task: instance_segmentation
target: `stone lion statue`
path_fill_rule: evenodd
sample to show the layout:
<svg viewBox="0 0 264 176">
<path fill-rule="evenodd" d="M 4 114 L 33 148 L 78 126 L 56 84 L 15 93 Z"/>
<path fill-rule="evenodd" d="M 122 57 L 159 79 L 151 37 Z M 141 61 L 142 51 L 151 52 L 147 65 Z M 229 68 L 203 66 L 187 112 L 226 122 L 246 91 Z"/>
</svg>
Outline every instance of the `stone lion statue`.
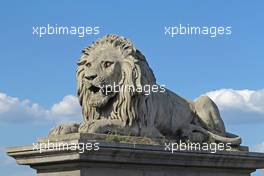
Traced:
<svg viewBox="0 0 264 176">
<path fill-rule="evenodd" d="M 216 105 L 208 96 L 203 96 L 194 101 L 189 101 L 169 90 L 156 84 L 156 79 L 143 54 L 138 50 L 134 46 L 128 39 L 115 35 L 107 35 L 83 50 L 83 53 L 78 62 L 78 68 L 76 73 L 78 88 L 78 97 L 82 110 L 84 121 L 80 124 L 74 124 L 62 125 L 50 131 L 50 135 L 64 134 L 77 132 L 86 133 L 100 133 L 105 134 L 112 132 L 122 135 L 144 136 L 152 138 L 158 138 L 163 137 L 171 139 L 185 139 L 202 142 L 207 141 L 230 143 L 238 146 L 241 142 L 241 138 L 235 135 L 226 132 L 224 124 Z M 148 94 L 142 90 L 147 86 L 152 88 L 152 91 Z M 118 91 L 113 89 L 113 86 L 118 87 Z"/>
</svg>

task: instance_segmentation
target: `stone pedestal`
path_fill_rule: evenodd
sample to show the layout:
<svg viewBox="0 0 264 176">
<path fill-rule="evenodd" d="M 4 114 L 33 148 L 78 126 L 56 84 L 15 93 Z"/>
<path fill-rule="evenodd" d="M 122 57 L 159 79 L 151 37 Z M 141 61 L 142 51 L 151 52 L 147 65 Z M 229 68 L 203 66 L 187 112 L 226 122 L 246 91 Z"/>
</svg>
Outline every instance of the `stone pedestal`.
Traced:
<svg viewBox="0 0 264 176">
<path fill-rule="evenodd" d="M 42 143 L 42 151 L 38 150 L 36 144 L 28 146 L 16 147 L 11 147 L 7 149 L 8 155 L 16 159 L 18 164 L 27 165 L 37 170 L 37 176 L 185 176 L 189 175 L 194 176 L 242 176 L 248 176 L 257 169 L 264 168 L 264 154 L 237 151 L 231 152 L 219 152 L 215 153 L 196 151 L 176 151 L 172 152 L 165 150 L 165 146 L 159 145 L 153 145 L 126 143 L 112 142 L 113 138 L 104 140 L 97 136 L 94 140 L 94 135 L 88 134 L 72 134 L 70 135 L 60 136 L 57 138 L 43 138 L 38 141 L 38 148 Z M 64 144 L 65 149 L 51 144 L 53 142 L 61 145 Z M 87 149 L 83 152 L 82 148 L 83 144 L 87 144 Z M 49 150 L 44 144 L 50 143 Z M 74 147 L 77 142 L 80 148 Z"/>
</svg>

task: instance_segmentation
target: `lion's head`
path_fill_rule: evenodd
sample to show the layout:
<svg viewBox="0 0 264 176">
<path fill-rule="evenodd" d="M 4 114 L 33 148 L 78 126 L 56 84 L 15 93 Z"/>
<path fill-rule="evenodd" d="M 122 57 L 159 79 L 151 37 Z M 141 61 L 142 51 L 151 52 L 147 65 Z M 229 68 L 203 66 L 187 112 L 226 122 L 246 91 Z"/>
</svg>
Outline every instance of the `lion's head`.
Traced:
<svg viewBox="0 0 264 176">
<path fill-rule="evenodd" d="M 140 51 L 136 49 L 130 41 L 123 37 L 112 35 L 107 35 L 83 50 L 83 54 L 78 62 L 77 76 L 78 90 L 78 95 L 80 103 L 82 107 L 83 116 L 85 121 L 105 118 L 114 119 L 118 119 L 123 122 L 124 125 L 132 125 L 133 121 L 138 117 L 138 114 L 143 117 L 147 115 L 147 112 L 145 112 L 143 103 L 146 101 L 143 95 L 137 92 L 132 89 L 115 91 L 108 90 L 109 87 L 118 86 L 122 88 L 126 85 L 137 87 L 145 85 L 152 85 L 156 83 L 155 78 L 145 58 Z"/>
</svg>

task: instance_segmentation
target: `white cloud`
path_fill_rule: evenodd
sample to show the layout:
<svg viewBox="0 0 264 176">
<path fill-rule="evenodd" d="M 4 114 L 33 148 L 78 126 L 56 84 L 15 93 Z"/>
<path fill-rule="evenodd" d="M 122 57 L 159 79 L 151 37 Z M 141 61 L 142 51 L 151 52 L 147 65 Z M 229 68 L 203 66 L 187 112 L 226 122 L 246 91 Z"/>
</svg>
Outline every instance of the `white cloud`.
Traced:
<svg viewBox="0 0 264 176">
<path fill-rule="evenodd" d="M 69 121 L 80 120 L 82 115 L 81 114 L 81 109 L 77 97 L 72 95 L 68 95 L 64 97 L 63 100 L 58 103 L 54 104 L 50 110 L 48 111 L 49 115 L 48 115 L 50 118 L 61 119 L 60 121 Z"/>
<path fill-rule="evenodd" d="M 36 175 L 35 171 L 33 169 L 29 168 L 22 167 L 18 165 L 17 166 L 16 160 L 11 157 L 10 157 L 7 155 L 4 147 L 0 147 L 0 161 L 1 165 L 0 166 L 0 170 L 4 168 L 7 169 L 3 172 L 7 173 L 8 171 L 8 175 L 11 176 L 31 176 Z M 2 172 L 0 173 L 4 175 L 6 175 L 2 173 Z"/>
<path fill-rule="evenodd" d="M 260 144 L 256 145 L 252 147 L 250 151 L 255 152 L 259 152 L 264 153 L 264 142 L 263 142 Z"/>
<path fill-rule="evenodd" d="M 9 96 L 3 93 L 0 93 L 0 121 L 3 122 L 13 122 L 11 123 L 18 122 L 37 122 L 44 121 L 59 122 L 80 121 L 81 117 L 81 110 L 80 106 L 78 102 L 78 98 L 72 95 L 68 95 L 63 98 L 60 102 L 56 103 L 49 109 L 44 108 L 40 105 L 36 103 L 32 103 L 28 100 L 21 100 L 15 97 Z"/>
<path fill-rule="evenodd" d="M 254 146 L 250 148 L 250 151 L 253 152 L 257 152 L 264 153 L 264 142 L 261 142 L 263 143 Z M 264 176 L 264 169 L 260 169 L 261 174 Z"/>
<path fill-rule="evenodd" d="M 6 154 L 5 149 L 4 147 L 0 147 L 0 159 L 1 165 L 6 165 L 15 164 L 16 163 L 15 159 L 14 159 L 10 157 Z"/>
<path fill-rule="evenodd" d="M 58 103 L 53 105 L 51 109 L 51 113 L 54 115 L 73 115 L 79 112 L 79 103 L 77 97 L 70 95 L 68 95 L 64 97 L 62 101 Z"/>
<path fill-rule="evenodd" d="M 14 176 L 31 176 L 36 175 L 35 169 L 34 171 L 33 169 L 26 167 L 22 167 L 18 165 L 17 164 L 15 159 L 11 157 L 10 157 L 6 154 L 5 147 L 0 147 L 0 170 L 6 173 L 5 174 L 5 175 Z"/>
<path fill-rule="evenodd" d="M 264 122 L 264 89 L 253 91 L 255 90 L 249 90 L 245 89 L 245 90 L 222 89 L 221 89 L 219 90 L 213 91 L 206 93 L 217 105 L 218 106 L 224 120 L 234 124 L 241 123 L 257 123 Z"/>
</svg>

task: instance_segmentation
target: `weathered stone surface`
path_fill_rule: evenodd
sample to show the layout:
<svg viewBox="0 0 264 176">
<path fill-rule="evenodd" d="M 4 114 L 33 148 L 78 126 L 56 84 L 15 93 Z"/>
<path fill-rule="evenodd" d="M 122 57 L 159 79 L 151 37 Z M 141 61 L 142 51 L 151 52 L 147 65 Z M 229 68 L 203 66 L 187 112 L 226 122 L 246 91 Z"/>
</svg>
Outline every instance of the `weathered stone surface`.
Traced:
<svg viewBox="0 0 264 176">
<path fill-rule="evenodd" d="M 218 152 L 214 154 L 208 152 L 188 151 L 176 151 L 173 153 L 164 150 L 164 146 L 160 145 L 151 145 L 126 143 L 106 142 L 103 136 L 99 140 L 88 138 L 95 135 L 89 134 L 71 134 L 69 135 L 63 135 L 56 138 L 45 138 L 39 139 L 38 143 L 45 143 L 54 141 L 58 142 L 62 142 L 70 144 L 77 143 L 94 143 L 99 142 L 99 150 L 92 150 L 81 153 L 77 150 L 68 150 L 46 151 L 41 152 L 33 150 L 33 146 L 13 147 L 7 149 L 7 153 L 16 159 L 19 164 L 28 165 L 37 170 L 37 176 L 94 176 L 131 176 L 190 176 L 206 175 L 227 176 L 247 176 L 252 172 L 259 168 L 264 168 L 264 154 L 238 151 L 234 152 Z"/>
</svg>

